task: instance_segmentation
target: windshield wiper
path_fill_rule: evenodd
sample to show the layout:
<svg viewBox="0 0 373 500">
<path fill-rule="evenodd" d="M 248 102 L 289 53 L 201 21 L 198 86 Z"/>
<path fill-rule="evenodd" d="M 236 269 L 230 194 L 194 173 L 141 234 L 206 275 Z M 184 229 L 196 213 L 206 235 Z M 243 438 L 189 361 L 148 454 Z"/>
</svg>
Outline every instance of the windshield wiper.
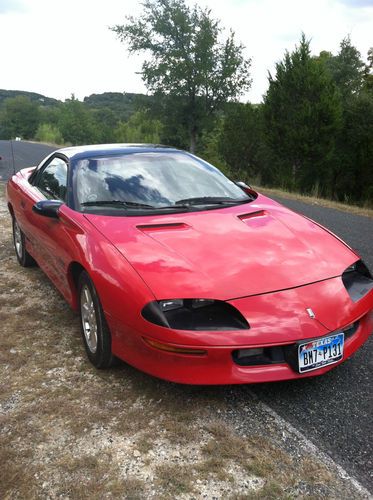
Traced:
<svg viewBox="0 0 373 500">
<path fill-rule="evenodd" d="M 99 200 L 95 201 L 89 201 L 81 203 L 81 206 L 102 206 L 109 205 L 107 206 L 114 205 L 121 206 L 131 208 L 138 208 L 155 209 L 156 207 L 155 206 L 146 204 L 135 202 L 120 200 Z"/>
<path fill-rule="evenodd" d="M 250 200 L 248 199 L 235 199 L 227 197 L 193 197 L 176 201 L 175 204 L 176 206 L 183 205 L 189 206 L 192 205 L 227 205 L 243 203 Z"/>
<path fill-rule="evenodd" d="M 168 210 L 181 210 L 179 209 L 189 210 L 191 206 L 198 205 L 230 205 L 244 202 L 248 200 L 237 200 L 226 197 L 195 197 L 176 201 L 174 205 L 169 205 L 157 206 L 136 202 L 120 200 L 103 200 L 89 201 L 81 203 L 81 206 L 87 207 L 94 206 L 118 206 L 131 209 L 144 209 L 157 211 Z"/>
<path fill-rule="evenodd" d="M 176 205 L 169 205 L 157 206 L 151 205 L 135 202 L 120 200 L 98 200 L 96 201 L 89 201 L 81 203 L 81 206 L 121 206 L 125 208 L 130 208 L 139 209 L 143 208 L 149 210 L 159 211 L 164 210 L 172 210 L 189 209 L 191 204 L 183 204 L 179 203 Z"/>
</svg>

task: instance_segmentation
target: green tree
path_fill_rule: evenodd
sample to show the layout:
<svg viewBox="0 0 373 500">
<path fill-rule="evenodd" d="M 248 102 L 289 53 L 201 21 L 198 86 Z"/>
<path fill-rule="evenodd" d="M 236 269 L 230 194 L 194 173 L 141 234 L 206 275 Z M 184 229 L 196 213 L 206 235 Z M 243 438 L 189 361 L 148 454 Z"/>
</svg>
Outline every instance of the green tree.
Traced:
<svg viewBox="0 0 373 500">
<path fill-rule="evenodd" d="M 311 57 L 309 43 L 303 34 L 299 44 L 292 53 L 286 52 L 283 61 L 276 64 L 276 76 L 269 75 L 269 88 L 264 100 L 264 111 L 266 138 L 273 155 L 278 159 L 273 167 L 279 169 L 284 185 L 308 191 L 315 185 L 319 185 L 323 194 L 327 194 L 330 189 L 329 172 L 330 163 L 333 157 L 336 134 L 340 127 L 341 119 L 341 108 L 340 95 L 325 66 Z"/>
<path fill-rule="evenodd" d="M 227 107 L 219 140 L 219 150 L 222 157 L 232 170 L 238 173 L 243 170 L 250 176 L 256 175 L 259 171 L 258 156 L 259 147 L 262 140 L 262 111 L 261 106 L 249 104 L 233 103 Z"/>
<path fill-rule="evenodd" d="M 73 96 L 61 106 L 58 121 L 58 128 L 66 141 L 74 145 L 96 143 L 100 142 L 100 132 L 98 124 L 94 118 L 93 112 Z"/>
<path fill-rule="evenodd" d="M 41 142 L 54 144 L 59 145 L 64 145 L 64 139 L 61 133 L 58 128 L 54 125 L 49 123 L 43 123 L 39 125 L 35 135 L 35 139 Z"/>
<path fill-rule="evenodd" d="M 50 124 L 58 128 L 58 123 L 63 105 L 62 103 L 59 103 L 52 106 L 41 106 L 40 109 L 40 123 L 43 124 L 45 123 Z"/>
<path fill-rule="evenodd" d="M 204 132 L 199 143 L 199 147 L 198 154 L 208 162 L 217 167 L 224 172 L 228 176 L 231 174 L 230 169 L 220 152 L 220 139 L 222 135 L 222 131 L 224 123 L 224 117 L 222 116 L 215 120 L 215 126 L 210 130 Z"/>
<path fill-rule="evenodd" d="M 365 69 L 364 83 L 364 87 L 366 91 L 367 90 L 373 93 L 373 47 L 372 47 L 368 50 L 367 59 L 368 62 Z M 372 97 L 373 99 L 373 94 Z"/>
<path fill-rule="evenodd" d="M 143 4 L 144 10 L 139 18 L 128 17 L 125 25 L 117 25 L 111 28 L 116 33 L 120 40 L 127 43 L 131 53 L 146 52 L 150 57 L 142 64 L 142 77 L 149 90 L 153 92 L 178 98 L 177 114 L 182 110 L 183 123 L 187 129 L 190 142 L 190 151 L 195 151 L 197 137 L 214 114 L 227 100 L 236 98 L 249 88 L 251 82 L 249 76 L 250 59 L 245 58 L 243 54 L 244 47 L 236 41 L 232 30 L 225 40 L 221 41 L 222 29 L 219 22 L 212 17 L 210 10 L 201 8 L 197 6 L 189 7 L 185 0 L 145 0 Z M 169 117 L 173 110 L 171 105 L 168 109 Z"/>
<path fill-rule="evenodd" d="M 92 109 L 92 116 L 95 121 L 98 125 L 98 131 L 99 135 L 98 140 L 102 143 L 108 143 L 115 142 L 115 129 L 118 124 L 118 119 L 112 109 L 102 107 L 104 108 Z"/>
<path fill-rule="evenodd" d="M 160 121 L 151 119 L 143 109 L 142 111 L 138 111 L 130 117 L 128 121 L 119 123 L 114 132 L 114 135 L 117 142 L 130 143 L 149 143 L 156 144 L 161 142 L 160 140 L 162 132 L 162 125 Z"/>
<path fill-rule="evenodd" d="M 14 137 L 19 136 L 25 139 L 31 139 L 33 138 L 38 126 L 40 118 L 40 112 L 38 104 L 30 100 L 30 98 L 21 95 L 13 98 L 9 98 L 4 101 L 4 106 L 1 117 L 1 136 L 6 139 L 14 138 Z"/>
<path fill-rule="evenodd" d="M 172 145 L 179 148 L 184 149 L 190 148 L 190 140 L 188 116 L 186 111 L 187 107 L 187 99 L 182 96 L 178 96 L 156 92 L 150 105 L 147 109 L 148 114 L 154 119 L 161 121 L 163 125 L 162 129 L 161 142 L 164 144 Z M 206 131 L 208 124 L 211 129 L 213 119 L 204 122 L 204 131 L 199 130 L 199 140 Z"/>
<path fill-rule="evenodd" d="M 339 53 L 335 56 L 329 53 L 321 53 L 318 59 L 329 71 L 340 92 L 342 99 L 342 126 L 336 137 L 336 147 L 330 171 L 330 193 L 332 197 L 346 201 L 350 200 L 370 203 L 373 196 L 372 178 L 373 172 L 372 154 L 373 134 L 372 124 L 373 120 L 373 102 L 371 66 L 372 62 L 372 53 L 368 51 L 368 64 L 364 63 L 358 50 L 351 43 L 350 37 L 346 37 L 341 41 Z"/>
<path fill-rule="evenodd" d="M 361 55 L 357 48 L 352 45 L 350 37 L 346 36 L 340 43 L 340 49 L 337 55 L 328 57 L 324 59 L 326 65 L 331 73 L 333 79 L 337 85 L 344 99 L 349 98 L 352 94 L 356 94 L 362 89 L 364 82 L 364 77 L 366 73 L 366 66 L 361 58 Z"/>
<path fill-rule="evenodd" d="M 339 144 L 336 170 L 337 174 L 335 178 L 335 190 L 338 197 L 344 201 L 361 202 L 373 207 L 373 101 L 372 94 L 366 91 L 354 96 L 346 103 L 344 110 L 344 124 Z"/>
</svg>

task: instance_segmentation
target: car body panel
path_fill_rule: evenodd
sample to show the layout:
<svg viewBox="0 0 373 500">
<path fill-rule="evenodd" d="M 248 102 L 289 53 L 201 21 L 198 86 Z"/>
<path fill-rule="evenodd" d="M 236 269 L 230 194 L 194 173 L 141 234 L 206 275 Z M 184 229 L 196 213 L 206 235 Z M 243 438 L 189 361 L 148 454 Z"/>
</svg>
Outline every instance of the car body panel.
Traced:
<svg viewBox="0 0 373 500">
<path fill-rule="evenodd" d="M 320 227 L 263 196 L 259 196 L 255 202 L 216 210 L 160 216 L 130 217 L 103 216 L 90 214 L 85 216 L 129 261 L 148 284 L 158 299 L 179 298 L 212 298 L 224 300 L 291 288 L 341 275 L 348 266 L 356 260 L 356 254 Z M 242 220 L 243 216 L 255 215 Z"/>
</svg>

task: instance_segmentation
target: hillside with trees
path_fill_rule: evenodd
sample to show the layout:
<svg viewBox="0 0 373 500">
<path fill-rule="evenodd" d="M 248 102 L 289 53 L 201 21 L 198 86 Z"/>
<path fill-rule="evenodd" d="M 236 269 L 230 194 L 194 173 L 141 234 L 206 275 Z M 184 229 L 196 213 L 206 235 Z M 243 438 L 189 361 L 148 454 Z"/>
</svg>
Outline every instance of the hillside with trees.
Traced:
<svg viewBox="0 0 373 500">
<path fill-rule="evenodd" d="M 232 178 L 351 203 L 373 206 L 373 48 L 364 59 L 348 36 L 343 39 L 336 54 L 326 51 L 314 55 L 309 40 L 302 34 L 296 48 L 285 53 L 268 78 L 268 89 L 261 103 L 256 104 L 240 102 L 250 85 L 250 59 L 232 31 L 225 35 L 220 23 L 208 10 L 187 6 L 184 0 L 145 0 L 141 19 L 128 18 L 125 24 L 111 28 L 131 53 L 146 51 L 147 56 L 141 71 L 150 95 L 112 92 L 91 95 L 80 101 L 73 96 L 63 102 L 32 93 L 0 90 L 0 138 L 7 139 L 17 137 L 59 144 L 76 144 L 122 142 L 162 143 L 193 151 L 220 168 Z"/>
<path fill-rule="evenodd" d="M 0 107 L 6 99 L 13 98 L 21 95 L 27 98 L 31 101 L 45 106 L 58 104 L 56 103 L 60 102 L 56 99 L 44 96 L 44 95 L 32 92 L 16 90 L 10 90 L 0 89 Z"/>
<path fill-rule="evenodd" d="M 83 102 L 94 110 L 107 110 L 112 111 L 116 118 L 123 121 L 127 121 L 136 110 L 149 106 L 152 100 L 152 96 L 144 95 L 145 94 L 110 92 L 107 92 L 99 94 L 92 94 L 89 96 L 84 98 Z"/>
</svg>

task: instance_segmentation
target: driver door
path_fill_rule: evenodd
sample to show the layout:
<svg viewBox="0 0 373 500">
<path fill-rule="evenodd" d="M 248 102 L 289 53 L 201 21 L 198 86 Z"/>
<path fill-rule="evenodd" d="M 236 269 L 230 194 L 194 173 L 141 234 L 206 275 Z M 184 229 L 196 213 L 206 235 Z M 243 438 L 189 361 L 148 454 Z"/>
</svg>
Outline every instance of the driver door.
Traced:
<svg viewBox="0 0 373 500">
<path fill-rule="evenodd" d="M 33 248 L 33 252 L 39 264 L 50 278 L 54 281 L 59 288 L 64 287 L 66 282 L 65 274 L 65 270 L 69 257 L 67 250 L 67 244 L 64 226 L 58 218 L 56 219 L 43 216 L 33 212 L 32 208 L 27 211 L 30 217 L 29 224 L 32 233 L 29 238 Z M 33 182 L 34 188 L 39 199 L 49 199 L 58 200 L 66 202 L 67 188 L 68 166 L 66 161 L 58 156 L 53 156 L 37 175 Z"/>
</svg>

